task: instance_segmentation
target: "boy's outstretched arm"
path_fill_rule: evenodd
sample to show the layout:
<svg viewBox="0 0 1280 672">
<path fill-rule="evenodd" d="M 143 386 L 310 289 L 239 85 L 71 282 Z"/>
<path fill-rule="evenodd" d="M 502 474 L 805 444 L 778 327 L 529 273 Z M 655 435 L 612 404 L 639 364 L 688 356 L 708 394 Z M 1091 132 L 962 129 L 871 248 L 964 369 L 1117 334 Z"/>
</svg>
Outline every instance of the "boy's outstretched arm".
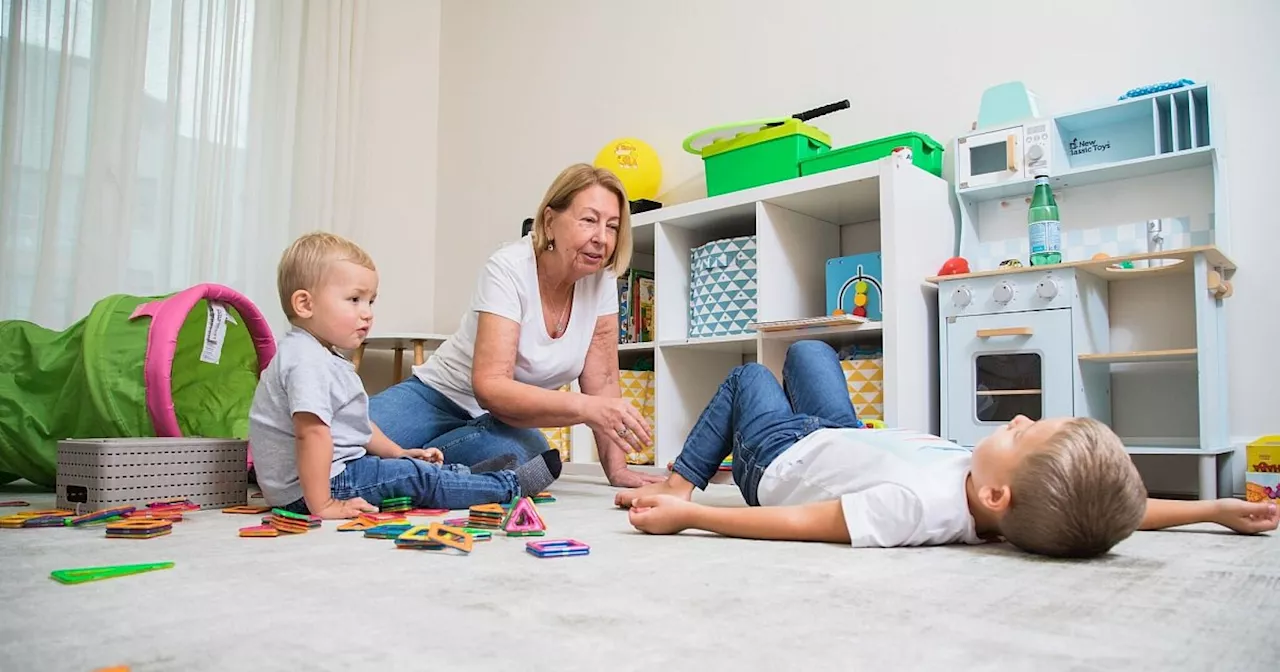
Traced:
<svg viewBox="0 0 1280 672">
<path fill-rule="evenodd" d="M 650 495 L 636 499 L 629 512 L 629 521 L 638 529 L 649 534 L 673 534 L 688 529 L 699 529 L 727 536 L 753 539 L 850 543 L 850 537 L 840 500 L 832 500 L 802 505 L 728 508 L 712 507 L 694 503 L 669 495 Z"/>
<path fill-rule="evenodd" d="M 1195 501 L 1148 499 L 1146 513 L 1140 526 L 1141 530 L 1155 530 L 1184 525 L 1208 522 L 1216 523 L 1242 534 L 1253 534 L 1275 530 L 1280 523 L 1280 510 L 1274 503 L 1266 502 L 1253 503 L 1231 498 Z"/>
</svg>

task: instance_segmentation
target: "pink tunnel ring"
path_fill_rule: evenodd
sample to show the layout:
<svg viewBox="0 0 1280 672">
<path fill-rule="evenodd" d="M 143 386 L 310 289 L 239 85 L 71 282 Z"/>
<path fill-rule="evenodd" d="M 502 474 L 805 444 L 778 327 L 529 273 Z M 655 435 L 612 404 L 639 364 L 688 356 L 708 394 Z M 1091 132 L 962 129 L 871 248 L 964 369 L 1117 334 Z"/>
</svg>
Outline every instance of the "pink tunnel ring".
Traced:
<svg viewBox="0 0 1280 672">
<path fill-rule="evenodd" d="M 252 339 L 257 354 L 259 374 L 268 366 L 276 351 L 275 342 L 266 319 L 254 304 L 242 294 L 230 288 L 219 284 L 206 283 L 194 286 L 163 299 L 144 304 L 136 308 L 129 319 L 145 315 L 152 318 L 148 333 L 144 371 L 146 406 L 157 437 L 183 437 L 178 421 L 172 395 L 172 365 L 176 352 L 179 331 L 192 309 L 201 300 L 223 302 L 234 308 L 241 318 Z M 247 466 L 251 467 L 253 462 L 250 451 Z"/>
</svg>

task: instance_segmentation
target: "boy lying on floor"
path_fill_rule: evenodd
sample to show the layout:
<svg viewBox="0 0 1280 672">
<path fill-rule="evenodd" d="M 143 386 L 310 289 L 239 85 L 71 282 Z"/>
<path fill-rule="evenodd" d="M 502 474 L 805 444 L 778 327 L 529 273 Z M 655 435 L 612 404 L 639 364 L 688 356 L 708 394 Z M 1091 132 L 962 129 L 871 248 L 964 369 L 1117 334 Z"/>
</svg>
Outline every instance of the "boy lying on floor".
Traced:
<svg viewBox="0 0 1280 672">
<path fill-rule="evenodd" d="M 691 528 L 744 538 L 849 543 L 858 548 L 977 543 L 1001 538 L 1028 552 L 1058 557 L 1085 558 L 1104 554 L 1137 529 L 1156 529 L 1199 522 L 1215 522 L 1243 534 L 1275 530 L 1280 521 L 1275 505 L 1234 500 L 1182 501 L 1148 499 L 1140 476 L 1118 437 L 1105 424 L 1084 417 L 1032 421 L 1020 415 L 969 450 L 934 436 L 908 430 L 860 429 L 835 352 L 825 342 L 803 341 L 788 349 L 781 387 L 770 371 L 759 364 L 742 365 L 731 373 L 696 422 L 666 482 L 623 491 L 614 498 L 617 506 L 630 507 L 629 520 L 639 531 L 671 535 Z M 733 454 L 732 474 L 750 508 L 715 508 L 689 502 L 693 488 L 705 488 L 726 455 Z"/>
</svg>

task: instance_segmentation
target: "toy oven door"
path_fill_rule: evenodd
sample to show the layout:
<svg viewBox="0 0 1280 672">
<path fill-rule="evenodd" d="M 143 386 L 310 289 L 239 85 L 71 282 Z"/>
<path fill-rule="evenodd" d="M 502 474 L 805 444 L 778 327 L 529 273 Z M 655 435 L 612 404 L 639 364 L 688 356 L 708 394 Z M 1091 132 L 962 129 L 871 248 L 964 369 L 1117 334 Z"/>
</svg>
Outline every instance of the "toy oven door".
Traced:
<svg viewBox="0 0 1280 672">
<path fill-rule="evenodd" d="M 1060 309 L 987 315 L 959 316 L 949 323 L 947 331 L 948 402 L 947 427 L 943 427 L 944 437 L 965 446 L 972 446 L 999 427 L 1021 414 L 1033 420 L 1073 414 L 1073 374 L 1072 323 L 1069 309 Z"/>
<path fill-rule="evenodd" d="M 1019 126 L 960 138 L 957 142 L 957 162 L 956 179 L 961 189 L 998 184 L 1023 179 L 1023 158 L 1024 128 Z"/>
</svg>

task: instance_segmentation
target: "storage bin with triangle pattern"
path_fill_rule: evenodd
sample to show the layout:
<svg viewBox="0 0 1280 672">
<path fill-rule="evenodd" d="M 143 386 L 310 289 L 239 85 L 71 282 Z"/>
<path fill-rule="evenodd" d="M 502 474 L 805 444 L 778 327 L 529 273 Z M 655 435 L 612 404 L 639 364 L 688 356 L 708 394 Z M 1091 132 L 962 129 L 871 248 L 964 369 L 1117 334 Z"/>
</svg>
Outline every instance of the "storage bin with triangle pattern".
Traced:
<svg viewBox="0 0 1280 672">
<path fill-rule="evenodd" d="M 562 462 L 567 462 L 571 460 L 571 427 L 544 427 L 539 429 L 548 441 L 549 447 L 558 451 Z M 567 384 L 559 388 L 559 391 L 568 392 L 573 388 Z"/>
<path fill-rule="evenodd" d="M 863 420 L 871 419 L 884 420 L 883 371 L 883 356 L 875 356 L 841 360 L 840 364 L 845 375 L 851 400 L 858 417 Z"/>
<path fill-rule="evenodd" d="M 756 321 L 757 308 L 756 257 L 756 237 L 752 235 L 711 241 L 690 251 L 690 292 L 688 337 L 695 338 L 736 335 L 750 332 L 750 325 Z"/>
<path fill-rule="evenodd" d="M 653 383 L 654 379 L 654 371 L 624 369 L 619 371 L 619 386 L 623 398 L 627 399 L 639 410 L 651 429 L 655 428 Z M 650 446 L 640 451 L 632 451 L 626 454 L 626 463 L 636 465 L 653 465 L 655 458 L 655 446 Z"/>
</svg>

